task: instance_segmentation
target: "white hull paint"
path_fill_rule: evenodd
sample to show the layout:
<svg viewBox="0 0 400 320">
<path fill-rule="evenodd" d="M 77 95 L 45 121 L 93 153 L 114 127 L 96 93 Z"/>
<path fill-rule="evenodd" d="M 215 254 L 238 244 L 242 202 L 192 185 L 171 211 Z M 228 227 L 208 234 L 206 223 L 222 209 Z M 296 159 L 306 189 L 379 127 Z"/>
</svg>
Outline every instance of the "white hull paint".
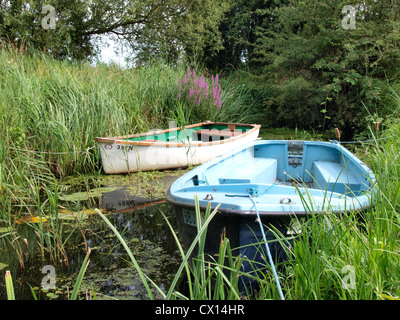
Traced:
<svg viewBox="0 0 400 320">
<path fill-rule="evenodd" d="M 165 142 L 161 141 L 156 142 L 152 141 L 130 141 L 122 140 L 127 137 L 107 138 L 96 138 L 100 148 L 103 170 L 108 174 L 113 174 L 142 171 L 169 169 L 202 164 L 235 148 L 258 139 L 260 125 L 252 125 L 252 129 L 241 134 L 224 140 L 207 142 L 197 141 L 190 141 L 187 143 Z"/>
</svg>

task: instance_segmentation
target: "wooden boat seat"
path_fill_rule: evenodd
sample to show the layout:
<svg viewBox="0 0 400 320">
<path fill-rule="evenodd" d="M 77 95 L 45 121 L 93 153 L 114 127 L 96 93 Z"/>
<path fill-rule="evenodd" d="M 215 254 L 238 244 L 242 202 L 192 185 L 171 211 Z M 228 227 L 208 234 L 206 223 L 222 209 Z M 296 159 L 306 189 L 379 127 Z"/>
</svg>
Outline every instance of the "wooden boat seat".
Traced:
<svg viewBox="0 0 400 320">
<path fill-rule="evenodd" d="M 348 170 L 342 166 L 339 162 L 323 161 L 314 161 L 312 169 L 312 175 L 314 179 L 314 186 L 323 190 L 332 191 L 342 193 L 346 193 L 350 195 L 352 193 L 357 194 L 361 190 L 363 186 L 361 181 Z"/>
<path fill-rule="evenodd" d="M 277 175 L 277 159 L 267 158 L 251 158 L 250 160 L 246 161 L 230 170 L 224 172 L 220 175 L 219 180 L 220 185 L 221 184 L 252 183 L 262 183 L 271 184 L 275 182 Z"/>
<path fill-rule="evenodd" d="M 228 130 L 208 129 L 203 129 L 196 131 L 193 134 L 196 140 L 205 142 L 222 140 L 236 136 L 241 135 L 243 131 L 237 130 Z"/>
</svg>

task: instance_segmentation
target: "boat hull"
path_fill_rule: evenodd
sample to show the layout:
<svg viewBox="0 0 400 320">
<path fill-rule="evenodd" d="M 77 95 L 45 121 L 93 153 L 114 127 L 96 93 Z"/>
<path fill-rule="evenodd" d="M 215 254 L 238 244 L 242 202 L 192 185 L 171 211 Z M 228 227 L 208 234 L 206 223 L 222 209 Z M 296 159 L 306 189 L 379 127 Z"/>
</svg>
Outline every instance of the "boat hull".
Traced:
<svg viewBox="0 0 400 320">
<path fill-rule="evenodd" d="M 108 138 L 96 138 L 100 151 L 103 169 L 108 174 L 113 174 L 142 171 L 170 169 L 202 164 L 233 149 L 258 139 L 260 125 L 246 125 L 240 124 L 241 128 L 249 129 L 239 134 L 226 137 L 216 135 L 211 137 L 203 135 L 198 142 L 191 138 L 186 140 L 172 142 L 151 140 L 155 134 L 163 135 L 177 130 L 178 128 L 156 132 L 150 132 L 140 141 L 128 141 L 126 137 Z M 200 124 L 184 127 L 188 130 L 196 128 L 201 125 L 211 125 L 215 123 L 206 122 Z M 226 130 L 219 130 L 220 134 L 224 134 Z M 205 136 L 208 141 L 203 141 Z"/>
<path fill-rule="evenodd" d="M 218 212 L 210 222 L 207 229 L 207 236 L 205 246 L 205 252 L 213 255 L 218 253 L 221 239 L 225 235 L 229 240 L 232 248 L 238 248 L 253 243 L 258 243 L 262 241 L 262 236 L 256 214 L 255 212 L 240 212 L 232 210 L 227 210 L 219 209 Z M 173 211 L 177 221 L 178 231 L 186 248 L 189 248 L 197 234 L 195 206 L 190 204 L 183 204 L 173 200 L 168 190 L 166 196 L 168 202 L 172 205 Z M 272 227 L 280 232 L 284 236 L 293 235 L 299 231 L 293 223 L 291 216 L 285 215 L 262 215 L 261 220 L 264 226 Z M 272 251 L 274 256 L 276 256 L 280 259 L 284 257 L 284 253 L 279 244 L 277 243 Z M 236 249 L 243 255 L 251 256 L 248 252 L 249 248 Z M 271 240 L 275 238 L 272 232 L 266 231 L 267 238 Z M 203 213 L 207 208 L 200 205 L 200 209 Z"/>
<path fill-rule="evenodd" d="M 262 215 L 281 216 L 300 216 L 310 214 L 317 214 L 325 211 L 336 212 L 363 210 L 371 205 L 371 198 L 374 192 L 375 178 L 371 170 L 354 155 L 340 145 L 334 143 L 306 141 L 297 143 L 296 147 L 301 146 L 301 155 L 295 157 L 288 151 L 295 142 L 281 141 L 254 141 L 208 162 L 190 171 L 174 182 L 170 189 L 170 201 L 184 205 L 194 205 L 194 195 L 198 194 L 199 204 L 205 208 L 209 201 L 214 209 L 219 204 L 219 210 L 241 214 L 255 214 L 255 206 L 249 197 L 256 200 L 258 212 Z"/>
<path fill-rule="evenodd" d="M 266 258 L 268 255 L 263 244 L 263 236 L 255 212 L 249 213 L 233 211 L 234 210 L 220 210 L 210 222 L 207 228 L 207 232 L 204 247 L 204 251 L 206 259 L 217 259 L 222 239 L 227 238 L 231 246 L 233 255 L 242 257 L 241 269 L 247 275 L 263 278 L 267 271 L 267 265 Z M 263 215 L 261 219 L 262 223 L 265 227 L 264 234 L 268 242 L 269 250 L 272 257 L 276 263 L 286 260 L 288 256 L 284 246 L 292 245 L 294 236 L 300 232 L 299 225 L 294 223 L 290 216 L 286 215 L 279 215 L 275 216 L 267 215 Z M 168 190 L 167 195 L 167 201 L 172 204 L 173 211 L 177 221 L 178 231 L 186 250 L 191 246 L 197 234 L 196 218 L 194 205 L 188 205 L 173 201 Z M 252 290 L 257 290 L 258 283 L 253 279 L 242 275 L 239 279 L 238 287 L 240 294 L 251 294 Z M 197 249 L 192 254 L 192 258 L 196 257 Z M 201 212 L 205 212 L 206 207 L 200 207 Z M 285 245 L 280 242 L 280 239 L 285 239 Z M 278 239 L 276 234 L 279 234 Z"/>
<path fill-rule="evenodd" d="M 208 162 L 188 172 L 174 182 L 167 193 L 167 201 L 171 203 L 177 219 L 179 232 L 187 249 L 191 245 L 196 235 L 195 194 L 203 212 L 209 204 L 212 210 L 218 207 L 218 212 L 208 226 L 205 252 L 211 255 L 218 253 L 221 235 L 224 231 L 233 248 L 240 248 L 237 253 L 245 255 L 250 259 L 265 264 L 263 249 L 259 244 L 263 239 L 258 220 L 259 216 L 265 229 L 273 257 L 277 260 L 286 259 L 285 251 L 275 237 L 275 231 L 288 243 L 292 237 L 300 231 L 299 223 L 302 219 L 329 211 L 333 213 L 364 210 L 372 206 L 375 189 L 375 178 L 371 170 L 354 155 L 338 143 L 305 141 L 253 141 L 252 142 Z M 248 273 L 252 267 L 250 263 L 245 269 Z"/>
</svg>

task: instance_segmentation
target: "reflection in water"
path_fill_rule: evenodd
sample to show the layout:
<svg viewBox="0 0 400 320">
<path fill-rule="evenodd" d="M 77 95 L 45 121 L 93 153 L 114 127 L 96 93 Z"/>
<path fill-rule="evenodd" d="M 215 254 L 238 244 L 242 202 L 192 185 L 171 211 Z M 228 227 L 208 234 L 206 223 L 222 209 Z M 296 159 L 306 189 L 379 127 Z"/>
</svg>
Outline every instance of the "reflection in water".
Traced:
<svg viewBox="0 0 400 320">
<path fill-rule="evenodd" d="M 113 191 L 102 194 L 101 199 L 101 208 L 111 211 L 119 213 L 128 212 L 142 208 L 150 206 L 161 203 L 165 203 L 167 201 L 164 199 L 159 199 L 145 198 L 130 194 L 130 186 L 126 186 L 117 189 Z"/>
<path fill-rule="evenodd" d="M 175 225 L 169 204 L 163 203 L 129 212 L 111 214 L 107 217 L 123 237 L 145 274 L 160 287 L 167 289 L 174 276 L 180 264 L 180 256 L 174 239 L 160 211 L 166 213 L 170 221 Z M 99 223 L 98 227 L 93 229 L 87 236 L 87 244 L 91 249 L 91 264 L 88 269 L 84 286 L 89 285 L 95 286 L 95 292 L 100 292 L 105 295 L 119 298 L 140 299 L 146 299 L 147 293 L 125 250 L 115 236 L 107 229 L 103 223 Z"/>
<path fill-rule="evenodd" d="M 87 248 L 91 248 L 90 261 L 81 288 L 82 298 L 94 291 L 97 299 L 147 299 L 147 293 L 136 270 L 132 264 L 128 255 L 118 239 L 99 216 L 91 215 L 82 223 L 78 223 L 68 220 L 59 222 L 65 224 L 61 229 L 65 231 L 63 237 L 67 238 L 65 250 L 69 263 L 62 265 L 55 265 L 56 271 L 56 292 L 59 299 L 67 299 L 67 293 L 72 291 L 78 273 L 83 261 Z M 125 240 L 145 274 L 161 288 L 166 292 L 179 266 L 181 259 L 177 246 L 169 228 L 161 213 L 162 211 L 176 230 L 176 222 L 170 206 L 164 199 L 159 200 L 136 197 L 130 193 L 128 187 L 124 187 L 104 194 L 97 200 L 102 209 L 106 209 L 108 218 Z M 29 259 L 24 264 L 24 269 L 15 263 L 13 269 L 8 268 L 12 272 L 17 299 L 33 299 L 31 288 L 35 288 L 35 294 L 40 299 L 49 299 L 40 289 L 42 280 L 46 275 L 41 273 L 42 266 L 55 264 L 46 254 L 42 257 L 37 255 L 38 246 L 30 246 L 35 249 L 35 254 L 29 253 Z M 31 239 L 30 243 L 38 242 L 33 228 L 21 225 L 23 238 Z M 6 299 L 4 286 L 0 282 L 0 300 Z M 162 298 L 154 289 L 155 298 Z"/>
</svg>

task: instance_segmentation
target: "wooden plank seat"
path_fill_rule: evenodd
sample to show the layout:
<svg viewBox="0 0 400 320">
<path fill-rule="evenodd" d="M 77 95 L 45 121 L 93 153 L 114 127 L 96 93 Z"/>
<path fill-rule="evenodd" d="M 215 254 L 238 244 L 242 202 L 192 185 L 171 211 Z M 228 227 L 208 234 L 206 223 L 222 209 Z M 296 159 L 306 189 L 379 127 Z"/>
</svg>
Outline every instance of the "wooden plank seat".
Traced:
<svg viewBox="0 0 400 320">
<path fill-rule="evenodd" d="M 238 130 L 228 130 L 208 129 L 202 129 L 194 132 L 195 138 L 196 140 L 205 142 L 210 141 L 215 141 L 222 140 L 236 136 L 242 135 L 242 131 Z"/>
</svg>

